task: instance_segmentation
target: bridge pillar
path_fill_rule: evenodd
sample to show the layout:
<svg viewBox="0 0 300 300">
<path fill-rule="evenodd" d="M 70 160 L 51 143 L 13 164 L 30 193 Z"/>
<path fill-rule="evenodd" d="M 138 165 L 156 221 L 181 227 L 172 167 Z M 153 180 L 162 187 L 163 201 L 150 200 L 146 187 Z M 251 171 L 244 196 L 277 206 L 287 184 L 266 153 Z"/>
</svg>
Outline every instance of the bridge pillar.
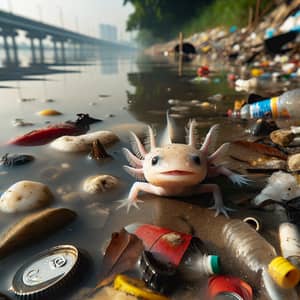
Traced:
<svg viewBox="0 0 300 300">
<path fill-rule="evenodd" d="M 44 61 L 44 53 L 43 42 L 42 44 L 43 37 L 38 37 L 39 41 L 39 45 L 40 57 L 40 63 L 42 63 L 43 65 Z"/>
<path fill-rule="evenodd" d="M 76 41 L 73 41 L 73 59 L 76 60 L 77 60 L 77 55 L 78 57 L 77 52 L 77 45 Z"/>
<path fill-rule="evenodd" d="M 57 42 L 54 38 L 53 40 L 53 44 L 54 54 L 54 61 L 57 62 L 58 60 L 58 55 Z"/>
<path fill-rule="evenodd" d="M 80 43 L 79 46 L 79 51 L 80 59 L 83 59 L 84 57 L 85 51 L 85 47 L 84 43 Z"/>
<path fill-rule="evenodd" d="M 6 59 L 5 57 L 5 63 L 8 65 L 17 65 L 19 64 L 18 57 L 18 51 L 15 37 L 19 34 L 12 28 L 10 27 L 3 27 L 0 32 L 0 36 L 1 34 L 3 37 L 4 47 Z M 9 40 L 8 39 L 10 36 L 12 39 L 13 57 L 11 56 Z"/>
<path fill-rule="evenodd" d="M 34 39 L 33 37 L 29 37 L 30 39 L 30 43 L 32 58 L 32 63 L 35 64 L 36 64 L 37 60 L 36 62 L 36 55 L 35 50 Z"/>
<path fill-rule="evenodd" d="M 12 36 L 12 41 L 14 56 L 14 60 L 18 65 L 19 60 L 18 59 L 18 52 L 16 40 L 17 33 L 15 31 Z"/>
<path fill-rule="evenodd" d="M 46 36 L 45 34 L 34 31 L 29 31 L 26 36 L 30 39 L 30 44 L 32 56 L 32 63 L 35 64 L 37 63 L 37 59 L 35 43 L 35 39 L 38 39 L 39 41 L 39 59 L 38 63 L 43 64 L 44 64 L 44 49 L 42 41 Z"/>
<path fill-rule="evenodd" d="M 61 40 L 61 50 L 62 60 L 64 63 L 66 59 L 65 54 L 65 41 Z"/>
<path fill-rule="evenodd" d="M 9 65 L 11 63 L 10 50 L 9 51 L 8 36 L 5 34 L 3 34 L 4 47 L 6 56 L 6 61 Z"/>
</svg>

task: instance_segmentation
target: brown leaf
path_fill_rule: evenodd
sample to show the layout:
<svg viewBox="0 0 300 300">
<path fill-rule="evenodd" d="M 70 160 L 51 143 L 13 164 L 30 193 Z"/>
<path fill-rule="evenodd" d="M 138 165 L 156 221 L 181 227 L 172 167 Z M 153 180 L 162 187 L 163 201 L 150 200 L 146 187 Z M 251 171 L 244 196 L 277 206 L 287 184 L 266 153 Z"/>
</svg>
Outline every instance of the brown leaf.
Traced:
<svg viewBox="0 0 300 300">
<path fill-rule="evenodd" d="M 285 160 L 287 159 L 287 155 L 281 151 L 273 147 L 266 145 L 258 143 L 253 142 L 243 141 L 239 140 L 239 141 L 232 142 L 233 145 L 239 146 L 259 153 L 265 155 L 279 158 Z"/>
<path fill-rule="evenodd" d="M 97 289 L 109 284 L 113 281 L 115 276 L 120 273 L 133 269 L 139 257 L 144 249 L 143 242 L 138 238 L 134 235 L 129 233 L 123 228 L 119 233 L 113 233 L 111 241 L 105 252 L 101 268 L 102 273 L 101 278 L 96 288 Z"/>
</svg>

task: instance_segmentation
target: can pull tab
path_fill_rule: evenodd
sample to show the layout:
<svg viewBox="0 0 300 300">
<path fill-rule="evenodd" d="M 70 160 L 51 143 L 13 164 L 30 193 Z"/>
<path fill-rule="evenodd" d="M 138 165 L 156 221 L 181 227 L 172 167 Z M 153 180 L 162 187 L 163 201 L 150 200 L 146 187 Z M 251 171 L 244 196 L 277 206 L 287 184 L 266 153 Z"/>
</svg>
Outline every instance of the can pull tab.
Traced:
<svg viewBox="0 0 300 300">
<path fill-rule="evenodd" d="M 27 281 L 32 284 L 36 284 L 40 282 L 41 281 L 41 277 L 39 276 L 40 270 L 38 269 L 32 269 L 28 271 L 25 275 L 25 277 L 26 281 Z"/>
<path fill-rule="evenodd" d="M 58 255 L 60 256 L 54 257 L 51 261 L 50 259 L 49 264 L 52 269 L 56 269 L 61 268 L 67 264 L 67 260 L 65 256 L 61 255 Z"/>
</svg>

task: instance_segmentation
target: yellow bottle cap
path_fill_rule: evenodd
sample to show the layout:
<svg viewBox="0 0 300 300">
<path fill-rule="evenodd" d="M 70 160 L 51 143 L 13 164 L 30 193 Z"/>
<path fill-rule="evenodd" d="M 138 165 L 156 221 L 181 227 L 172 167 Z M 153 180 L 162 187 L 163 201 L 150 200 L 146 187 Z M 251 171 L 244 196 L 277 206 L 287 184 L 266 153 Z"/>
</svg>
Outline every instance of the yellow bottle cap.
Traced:
<svg viewBox="0 0 300 300">
<path fill-rule="evenodd" d="M 300 271 L 286 259 L 284 257 L 278 256 L 271 261 L 268 267 L 268 271 L 273 280 L 281 287 L 284 288 L 292 288 L 296 286 L 300 279 Z"/>
<path fill-rule="evenodd" d="M 251 75 L 254 77 L 258 77 L 264 73 L 265 72 L 261 69 L 253 68 L 255 69 L 251 69 Z"/>
<path fill-rule="evenodd" d="M 146 287 L 146 284 L 141 280 L 133 278 L 123 275 L 117 275 L 114 281 L 114 287 L 115 289 L 123 291 L 127 293 L 146 300 L 170 300 L 169 298 L 157 293 Z"/>
<path fill-rule="evenodd" d="M 62 113 L 56 110 L 50 109 L 45 109 L 43 110 L 38 112 L 38 115 L 43 116 L 48 116 L 61 115 Z"/>
</svg>

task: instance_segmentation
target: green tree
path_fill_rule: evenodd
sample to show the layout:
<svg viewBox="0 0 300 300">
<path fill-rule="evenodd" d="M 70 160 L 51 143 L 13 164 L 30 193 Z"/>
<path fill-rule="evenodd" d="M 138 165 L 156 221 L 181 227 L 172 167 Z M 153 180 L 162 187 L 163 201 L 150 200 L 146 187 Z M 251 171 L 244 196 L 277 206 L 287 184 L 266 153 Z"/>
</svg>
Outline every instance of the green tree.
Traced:
<svg viewBox="0 0 300 300">
<path fill-rule="evenodd" d="M 174 0 L 124 0 L 124 5 L 131 3 L 135 10 L 129 17 L 127 24 L 127 30 L 137 30 L 141 32 L 143 36 L 150 36 L 157 41 L 161 39 L 165 40 L 173 37 L 190 18 L 196 15 L 197 11 L 202 4 L 211 1 L 188 0 L 190 1 Z"/>
</svg>

